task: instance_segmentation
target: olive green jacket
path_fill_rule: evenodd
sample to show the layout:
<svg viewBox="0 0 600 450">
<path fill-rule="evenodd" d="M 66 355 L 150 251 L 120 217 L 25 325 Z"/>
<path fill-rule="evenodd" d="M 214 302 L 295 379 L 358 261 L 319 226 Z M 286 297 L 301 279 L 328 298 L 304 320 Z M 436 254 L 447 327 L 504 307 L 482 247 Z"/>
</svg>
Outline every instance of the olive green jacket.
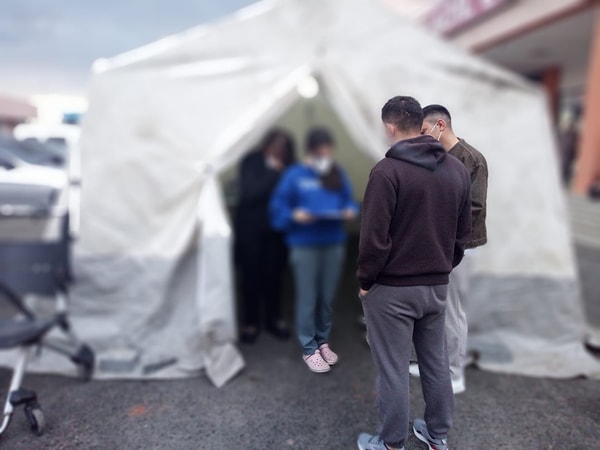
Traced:
<svg viewBox="0 0 600 450">
<path fill-rule="evenodd" d="M 474 248 L 484 245 L 487 241 L 486 216 L 486 205 L 488 181 L 488 168 L 486 159 L 482 154 L 464 140 L 459 138 L 459 142 L 450 149 L 448 153 L 461 161 L 469 171 L 471 179 L 471 193 L 472 201 L 471 205 L 472 217 L 472 232 L 471 239 L 465 248 Z"/>
</svg>

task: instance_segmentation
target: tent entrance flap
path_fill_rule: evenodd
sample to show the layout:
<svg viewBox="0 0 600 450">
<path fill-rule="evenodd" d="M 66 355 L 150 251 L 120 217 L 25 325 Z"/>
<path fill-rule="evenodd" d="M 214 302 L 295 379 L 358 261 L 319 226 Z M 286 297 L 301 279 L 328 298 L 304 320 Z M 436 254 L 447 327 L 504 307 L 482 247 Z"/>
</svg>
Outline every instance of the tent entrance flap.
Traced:
<svg viewBox="0 0 600 450">
<path fill-rule="evenodd" d="M 257 142 L 272 123 L 286 111 L 295 102 L 300 98 L 297 87 L 302 81 L 312 73 L 310 67 L 304 65 L 299 67 L 277 83 L 270 89 L 260 96 L 260 100 L 251 108 L 243 114 L 235 119 L 232 124 L 217 136 L 210 153 L 221 157 L 213 159 L 215 167 L 210 167 L 217 173 L 221 173 L 232 165 L 241 157 L 249 143 Z"/>
<path fill-rule="evenodd" d="M 268 128 L 275 127 L 288 131 L 295 141 L 296 147 L 296 155 L 299 160 L 303 158 L 305 150 L 305 136 L 310 129 L 316 126 L 328 128 L 334 136 L 336 143 L 336 161 L 345 169 L 353 186 L 355 199 L 360 202 L 366 186 L 370 170 L 385 149 L 381 143 L 376 142 L 369 144 L 364 138 L 362 142 L 355 138 L 356 134 L 348 124 L 360 122 L 358 118 L 351 122 L 338 113 L 342 102 L 338 103 L 337 109 L 330 101 L 330 90 L 324 85 L 320 94 L 312 98 L 298 97 L 281 115 L 271 122 L 265 122 L 264 133 Z M 228 208 L 234 208 L 237 202 L 237 189 L 236 185 L 237 171 L 237 166 L 231 166 L 220 175 L 221 182 L 224 187 Z M 263 135 L 256 134 L 253 138 L 240 143 L 241 148 L 235 150 L 236 155 L 241 158 L 243 154 L 256 149 Z M 350 111 L 351 107 L 345 110 Z"/>
</svg>

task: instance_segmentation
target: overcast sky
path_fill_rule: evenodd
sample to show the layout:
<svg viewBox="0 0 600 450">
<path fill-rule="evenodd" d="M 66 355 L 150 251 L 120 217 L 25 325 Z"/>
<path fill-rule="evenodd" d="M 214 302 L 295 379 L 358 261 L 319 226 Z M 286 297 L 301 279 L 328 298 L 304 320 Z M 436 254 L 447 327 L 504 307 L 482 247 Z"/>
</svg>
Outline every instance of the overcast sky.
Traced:
<svg viewBox="0 0 600 450">
<path fill-rule="evenodd" d="M 46 93 L 84 94 L 91 64 L 96 58 L 112 56 L 165 36 L 222 16 L 250 4 L 255 0 L 0 0 L 0 93 L 18 95 Z"/>
</svg>

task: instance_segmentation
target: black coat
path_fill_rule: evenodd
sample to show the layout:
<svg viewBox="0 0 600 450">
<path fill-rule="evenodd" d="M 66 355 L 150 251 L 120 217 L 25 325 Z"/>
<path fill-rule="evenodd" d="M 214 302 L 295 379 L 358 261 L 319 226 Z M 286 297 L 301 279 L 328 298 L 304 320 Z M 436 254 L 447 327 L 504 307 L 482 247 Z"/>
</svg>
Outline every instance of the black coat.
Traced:
<svg viewBox="0 0 600 450">
<path fill-rule="evenodd" d="M 264 155 L 260 152 L 255 151 L 250 153 L 242 160 L 238 179 L 239 199 L 235 221 L 236 239 L 240 242 L 250 239 L 257 239 L 271 232 L 268 209 L 271 196 L 277 185 L 281 175 L 278 171 L 269 168 L 266 164 Z"/>
</svg>

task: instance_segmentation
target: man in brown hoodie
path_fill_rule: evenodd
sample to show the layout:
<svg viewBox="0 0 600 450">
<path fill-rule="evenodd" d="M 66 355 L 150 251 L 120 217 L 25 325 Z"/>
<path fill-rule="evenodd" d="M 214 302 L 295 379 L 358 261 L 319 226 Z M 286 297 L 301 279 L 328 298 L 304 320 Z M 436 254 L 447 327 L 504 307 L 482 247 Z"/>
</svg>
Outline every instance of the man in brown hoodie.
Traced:
<svg viewBox="0 0 600 450">
<path fill-rule="evenodd" d="M 413 425 L 414 434 L 432 448 L 447 450 L 446 436 L 452 424 L 453 396 L 444 333 L 446 301 L 450 271 L 462 260 L 465 247 L 471 237 L 471 202 L 469 173 L 455 157 L 448 156 L 443 146 L 434 137 L 421 135 L 423 112 L 418 102 L 410 97 L 394 97 L 382 108 L 382 119 L 392 145 L 385 158 L 373 168 L 365 193 L 362 212 L 358 267 L 360 291 L 374 363 L 378 371 L 377 396 L 382 429 L 379 435 L 360 434 L 357 444 L 360 450 L 402 449 L 408 436 L 409 410 L 409 364 L 412 340 L 421 368 L 423 393 L 426 405 L 425 420 L 415 419 Z"/>
</svg>

